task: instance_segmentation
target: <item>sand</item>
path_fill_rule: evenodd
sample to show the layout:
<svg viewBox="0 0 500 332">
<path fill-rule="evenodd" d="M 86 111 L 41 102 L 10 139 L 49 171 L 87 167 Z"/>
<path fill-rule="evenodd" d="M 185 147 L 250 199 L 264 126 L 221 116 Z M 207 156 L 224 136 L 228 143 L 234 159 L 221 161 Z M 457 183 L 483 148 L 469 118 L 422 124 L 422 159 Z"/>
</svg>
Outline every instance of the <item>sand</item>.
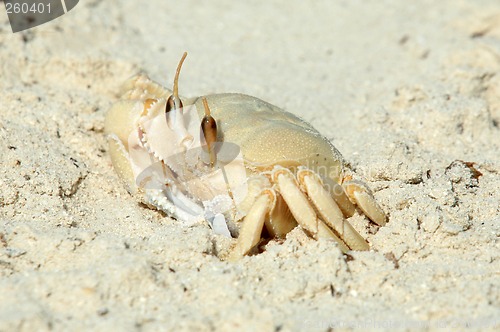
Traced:
<svg viewBox="0 0 500 332">
<path fill-rule="evenodd" d="M 500 328 L 500 157 L 500 6 L 497 0 L 390 1 L 238 2 L 217 0 L 203 5 L 197 1 L 87 1 L 53 22 L 13 35 L 4 11 L 0 9 L 0 280 L 0 331 L 87 330 L 168 330 L 319 331 L 360 329 L 379 330 L 494 330 Z M 184 51 L 189 52 L 180 81 L 181 95 L 194 96 L 218 92 L 240 92 L 259 97 L 306 119 L 336 145 L 356 175 L 365 179 L 389 217 L 388 225 L 378 229 L 357 214 L 350 220 L 370 243 L 373 250 L 343 255 L 329 240 L 314 241 L 294 230 L 283 243 L 271 242 L 264 253 L 233 263 L 220 261 L 216 255 L 229 244 L 223 237 L 214 235 L 206 225 L 186 226 L 140 204 L 125 191 L 112 167 L 103 128 L 104 118 L 123 80 L 142 70 L 156 80 L 171 85 L 176 64 Z"/>
</svg>

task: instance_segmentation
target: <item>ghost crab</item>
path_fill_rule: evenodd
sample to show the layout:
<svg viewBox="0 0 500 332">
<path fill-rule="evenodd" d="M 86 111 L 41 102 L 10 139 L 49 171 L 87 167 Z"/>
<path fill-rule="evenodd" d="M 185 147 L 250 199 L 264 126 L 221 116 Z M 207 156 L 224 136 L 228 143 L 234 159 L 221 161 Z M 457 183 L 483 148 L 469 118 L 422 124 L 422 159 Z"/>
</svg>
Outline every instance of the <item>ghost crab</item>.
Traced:
<svg viewBox="0 0 500 332">
<path fill-rule="evenodd" d="M 297 117 L 257 98 L 241 94 L 219 94 L 190 99 L 180 98 L 178 94 L 178 78 L 186 52 L 178 65 L 172 91 L 154 82 L 144 75 L 133 77 L 125 83 L 123 98 L 112 107 L 107 115 L 105 125 L 110 147 L 110 153 L 115 170 L 126 185 L 128 191 L 144 202 L 185 223 L 191 223 L 206 220 L 216 232 L 230 236 L 228 224 L 243 220 L 236 243 L 230 256 L 238 258 L 249 253 L 260 241 L 264 227 L 272 238 L 282 238 L 298 225 L 312 238 L 327 237 L 335 240 L 342 251 L 370 249 L 368 243 L 350 224 L 346 219 L 354 214 L 357 206 L 370 220 L 381 226 L 386 223 L 386 216 L 365 184 L 344 175 L 344 160 L 336 148 L 323 136 L 309 124 Z"/>
</svg>

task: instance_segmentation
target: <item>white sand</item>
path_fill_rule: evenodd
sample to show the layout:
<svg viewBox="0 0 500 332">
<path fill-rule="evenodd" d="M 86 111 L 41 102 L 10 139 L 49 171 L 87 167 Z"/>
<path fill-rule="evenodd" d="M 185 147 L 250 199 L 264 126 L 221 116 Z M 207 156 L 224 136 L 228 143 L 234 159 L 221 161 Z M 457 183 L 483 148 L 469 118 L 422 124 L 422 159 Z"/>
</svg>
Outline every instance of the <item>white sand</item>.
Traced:
<svg viewBox="0 0 500 332">
<path fill-rule="evenodd" d="M 216 1 L 200 6 L 198 1 L 86 1 L 58 20 L 22 33 L 12 34 L 4 10 L 0 10 L 0 308 L 0 331 L 85 330 L 200 330 L 325 331 L 331 328 L 493 330 L 500 327 L 500 206 L 500 5 L 497 0 L 389 1 L 321 1 L 294 3 L 288 1 L 256 2 Z M 177 62 L 183 51 L 189 52 L 181 78 L 181 94 L 192 96 L 217 92 L 240 92 L 257 96 L 305 118 L 332 140 L 358 175 L 364 177 L 391 220 L 377 231 L 360 215 L 350 220 L 371 243 L 373 251 L 343 256 L 330 242 L 309 240 L 296 231 L 283 244 L 271 243 L 265 253 L 233 263 L 221 262 L 215 255 L 228 244 L 203 225 L 187 228 L 139 204 L 127 194 L 112 168 L 103 131 L 103 119 L 122 81 L 142 69 L 155 79 L 170 85 Z"/>
</svg>

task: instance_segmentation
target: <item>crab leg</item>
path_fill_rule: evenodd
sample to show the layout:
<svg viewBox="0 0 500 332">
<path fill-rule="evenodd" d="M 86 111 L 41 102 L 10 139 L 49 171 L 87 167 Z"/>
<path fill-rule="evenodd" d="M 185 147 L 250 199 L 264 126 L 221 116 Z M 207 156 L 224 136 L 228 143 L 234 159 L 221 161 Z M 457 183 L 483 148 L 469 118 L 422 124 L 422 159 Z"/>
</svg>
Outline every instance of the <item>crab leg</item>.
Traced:
<svg viewBox="0 0 500 332">
<path fill-rule="evenodd" d="M 386 215 L 376 202 L 371 192 L 364 183 L 355 180 L 351 180 L 342 184 L 347 194 L 356 204 L 364 213 L 367 217 L 380 226 L 384 226 L 386 223 Z"/>
<path fill-rule="evenodd" d="M 299 181 L 304 187 L 309 197 L 317 209 L 317 210 L 327 225 L 331 227 L 334 232 L 353 250 L 369 250 L 369 245 L 364 239 L 344 218 L 342 212 L 330 195 L 323 186 L 320 178 L 310 170 L 299 170 L 297 173 L 297 177 Z"/>
<path fill-rule="evenodd" d="M 140 100 L 150 98 L 166 98 L 173 93 L 170 90 L 165 88 L 159 84 L 150 80 L 147 76 L 143 74 L 138 75 L 134 76 L 125 81 L 121 88 L 122 99 L 132 99 L 130 100 L 138 99 Z"/>
<path fill-rule="evenodd" d="M 310 204 L 305 194 L 301 191 L 297 182 L 290 170 L 281 167 L 279 168 L 275 168 L 273 175 L 273 180 L 278 186 L 279 191 L 289 208 L 295 219 L 302 228 L 314 238 L 317 239 L 318 227 L 318 218 L 313 208 Z"/>
<path fill-rule="evenodd" d="M 318 221 L 318 236 L 321 238 L 332 238 L 338 243 L 340 250 L 344 253 L 348 252 L 350 250 L 348 246 L 327 226 L 320 218 Z"/>
<path fill-rule="evenodd" d="M 109 149 L 115 171 L 124 182 L 127 190 L 130 194 L 135 195 L 137 192 L 137 188 L 136 184 L 134 180 L 135 178 L 134 173 L 131 166 L 131 162 L 128 154 L 123 144 L 119 138 L 115 134 L 110 134 L 108 137 Z"/>
<path fill-rule="evenodd" d="M 297 222 L 296 222 L 285 201 L 281 195 L 277 194 L 276 197 L 276 203 L 269 216 L 265 221 L 265 225 L 267 230 L 272 237 L 283 238 L 293 229 L 297 226 Z"/>
<path fill-rule="evenodd" d="M 328 189 L 329 193 L 333 198 L 345 217 L 348 218 L 354 215 L 356 209 L 354 205 L 346 194 L 342 186 L 334 182 L 328 178 L 325 178 L 324 185 Z"/>
<path fill-rule="evenodd" d="M 274 206 L 276 199 L 276 194 L 271 190 L 266 189 L 258 196 L 250 210 L 244 219 L 240 232 L 236 246 L 232 254 L 232 259 L 236 259 L 240 258 L 249 252 L 254 247 L 258 244 L 261 238 L 261 234 L 264 224 L 265 219 Z"/>
</svg>

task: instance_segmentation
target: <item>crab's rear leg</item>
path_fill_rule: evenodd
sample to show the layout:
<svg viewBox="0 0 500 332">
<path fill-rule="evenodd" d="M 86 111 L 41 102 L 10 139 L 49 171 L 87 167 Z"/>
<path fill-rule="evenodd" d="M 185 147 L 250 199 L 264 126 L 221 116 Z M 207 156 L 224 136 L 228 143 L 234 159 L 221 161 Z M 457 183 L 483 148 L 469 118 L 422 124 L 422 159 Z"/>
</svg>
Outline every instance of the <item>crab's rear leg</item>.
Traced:
<svg viewBox="0 0 500 332">
<path fill-rule="evenodd" d="M 313 171 L 306 169 L 302 169 L 297 172 L 297 177 L 300 183 L 304 188 L 309 198 L 316 208 L 321 217 L 330 228 L 353 250 L 369 250 L 369 245 L 361 235 L 352 227 L 350 223 L 346 221 L 342 212 L 329 193 L 324 187 L 320 178 Z"/>
<path fill-rule="evenodd" d="M 284 199 L 280 194 L 276 194 L 276 201 L 274 206 L 269 216 L 265 221 L 265 225 L 266 229 L 270 235 L 274 238 L 283 238 L 292 230 L 297 226 L 297 223 L 293 216 Z"/>
<path fill-rule="evenodd" d="M 385 225 L 387 221 L 387 217 L 383 211 L 377 203 L 370 189 L 363 182 L 349 179 L 342 184 L 345 191 L 349 197 L 363 212 L 368 218 L 377 224 L 381 226 Z"/>
<path fill-rule="evenodd" d="M 329 228 L 321 218 L 318 218 L 316 211 L 320 212 L 322 218 L 324 218 L 319 208 L 311 206 L 310 198 L 314 205 L 315 200 L 311 198 L 308 191 L 304 192 L 291 171 L 280 167 L 276 167 L 273 173 L 274 182 L 277 183 L 278 189 L 285 201 L 298 224 L 310 235 L 314 238 L 333 238 L 339 244 L 339 248 L 344 252 L 348 252 L 349 248 L 343 240 L 343 235 L 336 233 Z M 335 204 L 332 198 L 323 188 L 326 197 L 328 197 L 334 205 Z M 337 206 L 338 213 L 340 213 L 340 218 L 343 219 L 342 214 Z M 361 238 L 362 242 L 365 240 Z"/>
<path fill-rule="evenodd" d="M 313 207 L 311 206 L 307 197 L 301 190 L 292 172 L 286 168 L 276 167 L 273 173 L 273 182 L 277 184 L 280 193 L 285 201 L 298 224 L 313 238 L 317 239 L 318 235 L 318 219 Z"/>
<path fill-rule="evenodd" d="M 318 238 L 334 239 L 337 243 L 339 247 L 339 248 L 343 253 L 347 253 L 350 249 L 332 230 L 332 229 L 325 224 L 321 219 L 318 219 Z"/>
<path fill-rule="evenodd" d="M 334 199 L 336 204 L 340 209 L 345 217 L 348 218 L 354 215 L 356 208 L 355 206 L 345 192 L 342 186 L 339 184 L 326 177 L 323 182 L 328 191 L 330 195 Z"/>
</svg>

